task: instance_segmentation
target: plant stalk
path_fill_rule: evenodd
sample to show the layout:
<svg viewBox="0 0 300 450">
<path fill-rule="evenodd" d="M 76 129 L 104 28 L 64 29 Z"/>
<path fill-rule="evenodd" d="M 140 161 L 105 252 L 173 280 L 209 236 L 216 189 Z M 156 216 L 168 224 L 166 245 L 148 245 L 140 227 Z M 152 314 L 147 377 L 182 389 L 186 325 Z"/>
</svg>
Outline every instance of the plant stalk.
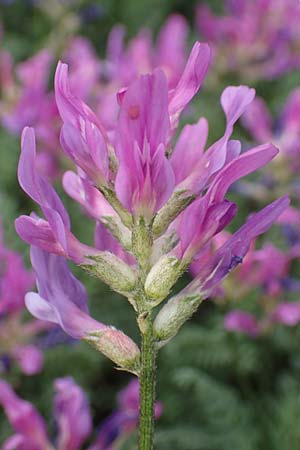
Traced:
<svg viewBox="0 0 300 450">
<path fill-rule="evenodd" d="M 139 450 L 153 450 L 154 446 L 154 421 L 155 393 L 156 371 L 156 353 L 153 332 L 153 327 L 150 315 L 148 312 L 144 320 L 145 329 L 142 332 L 141 358 L 140 381 L 140 408 L 139 431 Z"/>
</svg>

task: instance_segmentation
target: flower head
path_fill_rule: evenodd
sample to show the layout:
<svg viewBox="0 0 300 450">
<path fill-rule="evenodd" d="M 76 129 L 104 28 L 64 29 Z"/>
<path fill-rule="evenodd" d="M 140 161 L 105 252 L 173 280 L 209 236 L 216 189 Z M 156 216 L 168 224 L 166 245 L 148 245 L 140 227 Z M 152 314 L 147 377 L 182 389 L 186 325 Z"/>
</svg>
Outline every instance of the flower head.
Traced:
<svg viewBox="0 0 300 450">
<path fill-rule="evenodd" d="M 24 129 L 18 174 L 21 187 L 41 208 L 45 218 L 21 216 L 16 222 L 16 228 L 21 237 L 33 246 L 31 255 L 38 282 L 39 294 L 31 293 L 26 296 L 26 305 L 35 316 L 58 324 L 72 337 L 85 339 L 124 368 L 137 372 L 139 350 L 133 341 L 121 332 L 94 320 L 88 314 L 85 294 L 81 284 L 71 275 L 64 258 L 69 258 L 93 275 L 97 276 L 116 291 L 125 295 L 136 311 L 141 311 L 139 292 L 142 283 L 147 298 L 143 300 L 143 308 L 151 309 L 165 299 L 179 277 L 199 255 L 204 257 L 194 280 L 185 289 L 166 304 L 157 316 L 157 332 L 161 341 L 168 340 L 193 311 L 199 301 L 209 296 L 231 270 L 241 263 L 255 238 L 266 231 L 289 204 L 288 197 L 282 197 L 251 217 L 230 239 L 214 252 L 210 250 L 212 240 L 233 220 L 238 207 L 226 198 L 227 192 L 234 182 L 265 165 L 277 155 L 278 151 L 272 144 L 263 144 L 241 153 L 241 143 L 230 139 L 236 122 L 254 99 L 255 91 L 245 86 L 232 86 L 225 89 L 221 97 L 221 104 L 226 117 L 225 133 L 205 151 L 208 128 L 206 120 L 202 118 L 194 125 L 184 128 L 174 148 L 173 138 L 182 113 L 202 85 L 210 62 L 210 50 L 207 44 L 196 42 L 176 84 L 171 88 L 165 73 L 159 68 L 148 74 L 138 76 L 118 93 L 119 116 L 113 128 L 106 129 L 101 120 L 72 89 L 67 65 L 59 62 L 55 78 L 55 93 L 57 106 L 63 122 L 60 140 L 65 151 L 75 164 L 78 173 L 67 172 L 64 177 L 65 190 L 85 208 L 96 224 L 96 248 L 80 243 L 72 233 L 68 214 L 49 181 L 35 170 L 35 145 L 33 129 Z M 169 311 L 174 317 L 172 331 L 164 328 Z"/>
</svg>

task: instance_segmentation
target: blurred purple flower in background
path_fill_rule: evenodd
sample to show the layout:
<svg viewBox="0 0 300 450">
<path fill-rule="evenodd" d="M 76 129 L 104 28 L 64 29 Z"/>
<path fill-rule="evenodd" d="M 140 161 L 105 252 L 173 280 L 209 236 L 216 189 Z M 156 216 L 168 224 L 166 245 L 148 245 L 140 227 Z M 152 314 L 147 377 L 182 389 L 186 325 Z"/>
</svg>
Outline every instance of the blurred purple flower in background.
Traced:
<svg viewBox="0 0 300 450">
<path fill-rule="evenodd" d="M 71 377 L 56 379 L 54 383 L 55 394 L 53 414 L 57 429 L 56 437 L 48 436 L 46 422 L 32 404 L 18 397 L 9 384 L 0 379 L 0 402 L 15 433 L 4 442 L 3 450 L 10 450 L 14 449 L 23 450 L 80 450 L 87 439 L 93 435 L 92 417 L 88 400 L 84 392 Z M 139 414 L 139 384 L 137 380 L 133 380 L 118 394 L 117 408 L 111 415 L 100 424 L 93 443 L 89 446 L 87 450 L 112 450 L 117 449 L 119 444 L 137 429 Z M 159 418 L 162 412 L 162 404 L 157 401 L 155 409 L 155 418 Z"/>
<path fill-rule="evenodd" d="M 199 4 L 197 11 L 196 26 L 201 36 L 212 45 L 215 58 L 216 71 L 220 74 L 233 73 L 238 75 L 244 80 L 275 78 L 286 72 L 300 67 L 299 47 L 300 43 L 300 32 L 299 28 L 300 14 L 300 3 L 295 0 L 241 0 L 237 1 L 227 0 L 225 4 L 225 15 L 216 16 L 207 4 Z"/>
<path fill-rule="evenodd" d="M 118 395 L 117 409 L 112 415 L 105 419 L 98 429 L 98 435 L 94 443 L 88 450 L 113 450 L 119 447 L 123 440 L 136 429 L 137 429 L 139 417 L 139 383 L 137 379 L 135 379 L 130 382 L 126 388 L 121 391 Z M 163 408 L 162 403 L 157 401 L 155 405 L 155 418 L 157 419 L 161 416 Z"/>
<path fill-rule="evenodd" d="M 125 48 L 124 39 L 125 30 L 120 26 L 114 27 L 109 38 L 106 59 L 102 61 L 98 58 L 92 45 L 86 38 L 78 36 L 67 40 L 62 54 L 64 60 L 69 64 L 69 82 L 72 93 L 85 101 L 89 101 L 106 127 L 108 132 L 114 130 L 119 109 L 116 95 L 119 90 L 127 86 L 140 75 L 161 67 L 168 78 L 169 88 L 173 89 L 177 83 L 183 70 L 186 59 L 186 51 L 185 44 L 187 33 L 187 23 L 181 15 L 172 15 L 162 28 L 155 46 L 152 45 L 149 29 L 142 30 Z M 6 51 L 0 51 L 0 87 L 2 94 L 0 105 L 0 119 L 3 126 L 12 133 L 18 135 L 25 126 L 31 126 L 35 128 L 38 143 L 37 166 L 41 172 L 51 178 L 55 178 L 60 174 L 61 166 L 65 164 L 59 149 L 59 130 L 61 121 L 57 109 L 53 93 L 48 90 L 49 75 L 54 55 L 50 49 L 44 49 L 24 62 L 14 65 L 11 55 Z"/>
<path fill-rule="evenodd" d="M 282 110 L 277 120 L 273 120 L 265 102 L 260 98 L 256 98 L 252 104 L 242 117 L 242 121 L 245 127 L 249 132 L 254 141 L 258 143 L 265 142 L 265 140 L 271 140 L 279 149 L 279 155 L 274 166 L 270 166 L 269 172 L 269 176 L 273 178 L 275 186 L 282 186 L 293 182 L 293 178 L 291 175 L 299 175 L 300 171 L 300 88 L 296 88 L 290 93 Z M 295 195 L 296 200 L 298 195 Z"/>
<path fill-rule="evenodd" d="M 259 327 L 257 321 L 255 317 L 249 313 L 245 312 L 246 311 L 233 310 L 226 315 L 224 321 L 224 326 L 226 330 L 231 331 L 240 332 L 248 335 L 252 337 L 256 337 L 259 333 Z"/>
<path fill-rule="evenodd" d="M 272 330 L 274 324 L 279 323 L 289 326 L 293 326 L 299 323 L 299 301 L 293 301 L 283 300 L 290 294 L 299 295 L 300 287 L 297 277 L 292 275 L 292 265 L 299 260 L 300 252 L 300 234 L 299 237 L 300 217 L 298 211 L 290 207 L 281 214 L 277 220 L 277 226 L 283 237 L 287 238 L 284 251 L 267 241 L 260 249 L 255 250 L 255 240 L 245 259 L 244 263 L 226 282 L 223 286 L 223 290 L 217 293 L 221 302 L 225 300 L 231 306 L 236 306 L 236 302 L 239 302 L 239 307 L 243 307 L 243 301 L 250 293 L 254 293 L 257 298 L 256 306 L 259 310 L 258 316 L 236 309 L 225 315 L 224 324 L 226 329 L 243 333 L 253 336 Z M 248 326 L 251 322 L 256 324 L 256 333 L 249 332 Z"/>
<path fill-rule="evenodd" d="M 43 355 L 36 343 L 37 335 L 49 328 L 46 323 L 34 320 L 26 321 L 24 319 L 25 306 L 24 299 L 26 292 L 34 285 L 34 274 L 26 269 L 20 254 L 7 249 L 4 244 L 1 229 L 0 244 L 0 371 L 8 369 L 12 360 L 15 360 L 25 374 L 30 375 L 40 371 L 43 365 Z"/>
</svg>

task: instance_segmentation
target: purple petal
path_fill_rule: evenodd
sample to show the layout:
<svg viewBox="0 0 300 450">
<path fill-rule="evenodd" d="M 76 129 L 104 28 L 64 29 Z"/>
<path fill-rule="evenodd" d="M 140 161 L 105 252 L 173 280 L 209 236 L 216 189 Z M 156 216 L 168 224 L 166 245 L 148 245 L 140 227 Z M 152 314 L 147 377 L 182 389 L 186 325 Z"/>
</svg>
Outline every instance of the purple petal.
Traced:
<svg viewBox="0 0 300 450">
<path fill-rule="evenodd" d="M 145 75 L 140 77 L 131 84 L 124 95 L 121 107 L 118 123 L 118 140 L 117 153 L 120 160 L 126 157 L 126 152 L 132 152 L 134 143 L 137 142 L 140 149 L 143 149 L 145 141 L 149 143 L 150 147 L 150 153 L 153 154 L 161 143 L 166 143 L 169 132 L 168 97 L 168 90 L 166 77 L 162 71 L 157 69 L 152 75 Z"/>
<path fill-rule="evenodd" d="M 23 129 L 22 138 L 22 148 L 18 168 L 18 179 L 23 190 L 35 201 L 42 207 L 40 208 L 46 207 L 57 211 L 61 218 L 66 228 L 70 230 L 70 222 L 68 214 L 58 196 L 48 181 L 39 175 L 36 169 L 36 155 L 35 134 L 33 128 L 27 128 L 29 127 Z"/>
<path fill-rule="evenodd" d="M 273 312 L 272 311 L 271 317 L 274 322 L 281 323 L 288 326 L 293 326 L 297 325 L 300 321 L 300 302 L 283 302 L 278 305 L 277 306 Z"/>
<path fill-rule="evenodd" d="M 44 90 L 47 86 L 49 74 L 50 66 L 52 62 L 53 56 L 48 49 L 44 49 L 22 63 L 17 65 L 17 74 L 22 84 L 35 89 L 39 89 Z"/>
<path fill-rule="evenodd" d="M 243 311 L 235 310 L 227 314 L 224 319 L 224 326 L 226 330 L 238 332 L 246 334 L 252 337 L 256 337 L 259 333 L 259 327 L 256 318 L 251 314 Z"/>
<path fill-rule="evenodd" d="M 96 125 L 100 129 L 105 137 L 105 131 L 102 126 L 97 117 L 88 106 L 74 95 L 72 93 L 70 87 L 68 76 L 68 66 L 59 61 L 55 75 L 55 97 L 58 109 L 63 122 L 69 123 L 79 130 L 81 130 L 82 124 L 82 120 L 88 120 Z"/>
<path fill-rule="evenodd" d="M 83 311 L 88 312 L 87 301 L 87 294 L 84 285 L 75 278 L 69 269 L 66 261 L 64 258 L 49 254 L 36 247 L 31 247 L 30 255 L 33 268 L 35 271 L 39 293 L 45 299 L 51 298 L 56 293 L 63 293 L 66 298 L 67 298 L 75 304 Z"/>
<path fill-rule="evenodd" d="M 240 141 L 236 140 L 230 140 L 228 143 L 227 147 L 227 151 L 225 165 L 229 164 L 231 161 L 239 156 L 241 152 L 241 145 Z"/>
<path fill-rule="evenodd" d="M 25 298 L 25 304 L 32 314 L 39 319 L 48 320 L 55 323 L 59 323 L 66 333 L 75 338 L 83 338 L 87 333 L 105 328 L 105 326 L 91 318 L 88 313 L 85 287 L 72 275 L 64 258 L 47 253 L 36 247 L 31 247 L 31 259 L 36 275 L 39 294 L 31 293 L 27 294 Z"/>
<path fill-rule="evenodd" d="M 2 380 L 0 380 L 0 402 L 4 409 L 12 428 L 23 438 L 22 445 L 24 450 L 38 450 L 42 448 L 47 448 L 49 445 L 45 424 L 43 419 L 34 407 L 28 402 L 21 399 L 14 393 L 9 384 Z"/>
<path fill-rule="evenodd" d="M 254 148 L 244 153 L 233 160 L 220 171 L 217 175 L 209 189 L 207 194 L 211 202 L 215 202 L 222 201 L 230 185 L 240 178 L 256 170 L 266 164 L 277 155 L 278 149 L 271 144 L 266 144 Z"/>
<path fill-rule="evenodd" d="M 252 215 L 240 229 L 224 244 L 220 247 L 210 259 L 206 262 L 205 266 L 199 267 L 199 272 L 196 278 L 187 288 L 189 292 L 200 290 L 208 295 L 216 285 L 222 281 L 238 264 L 240 264 L 248 251 L 253 240 L 258 236 L 266 232 L 273 223 L 289 205 L 289 198 L 286 196 L 275 201 L 257 213 Z"/>
<path fill-rule="evenodd" d="M 34 448 L 30 447 L 30 449 L 28 447 L 28 442 L 26 442 L 26 438 L 19 434 L 15 434 L 6 440 L 3 445 L 3 450 L 17 450 L 15 449 L 22 450 L 26 450 L 26 445 L 28 450 L 35 450 L 36 448 L 34 443 Z"/>
<path fill-rule="evenodd" d="M 180 253 L 176 256 L 190 259 L 217 233 L 227 226 L 236 214 L 237 208 L 235 204 L 226 200 L 222 202 L 213 204 L 209 207 L 205 197 L 194 202 L 184 211 L 179 228 L 178 233 L 180 237 Z"/>
<path fill-rule="evenodd" d="M 22 150 L 18 170 L 19 180 L 22 187 L 40 206 L 48 222 L 34 216 L 30 217 L 21 216 L 16 222 L 16 227 L 17 231 L 24 240 L 35 246 L 39 246 L 44 250 L 60 255 L 67 256 L 72 259 L 77 263 L 84 261 L 85 254 L 95 254 L 95 249 L 89 247 L 82 244 L 74 237 L 70 231 L 70 222 L 68 214 L 55 191 L 46 178 L 41 177 L 36 170 L 35 145 L 34 129 L 25 128 L 22 137 Z"/>
<path fill-rule="evenodd" d="M 248 107 L 255 97 L 255 90 L 251 89 L 246 86 L 232 86 L 226 88 L 223 92 L 221 98 L 221 102 L 226 118 L 226 127 L 224 135 L 208 149 L 205 154 L 208 167 L 209 176 L 211 176 L 223 167 L 227 159 L 228 143 L 230 137 L 233 131 L 233 127 L 235 123 Z"/>
<path fill-rule="evenodd" d="M 296 87 L 289 96 L 282 114 L 283 127 L 289 129 L 296 129 L 299 133 L 300 125 L 300 89 Z"/>
<path fill-rule="evenodd" d="M 115 25 L 111 30 L 108 37 L 107 49 L 106 54 L 107 60 L 113 64 L 117 64 L 119 63 L 124 52 L 124 44 L 125 28 L 121 25 Z"/>
<path fill-rule="evenodd" d="M 234 124 L 241 116 L 250 104 L 254 99 L 255 95 L 255 90 L 250 88 L 246 86 L 239 86 L 237 87 L 233 86 L 225 88 L 222 94 L 221 99 L 221 104 L 225 114 L 227 122 L 227 127 L 232 127 Z"/>
<path fill-rule="evenodd" d="M 40 295 L 34 292 L 28 292 L 25 297 L 25 303 L 26 307 L 31 314 L 36 318 L 43 321 L 47 321 L 52 322 L 58 324 L 59 322 L 56 312 L 50 303 L 42 298 Z"/>
<path fill-rule="evenodd" d="M 186 106 L 198 91 L 200 88 L 206 75 L 210 61 L 211 55 L 209 45 L 198 42 L 196 42 L 193 47 L 182 75 L 176 87 L 171 95 L 169 103 L 169 112 L 172 117 L 172 124 L 176 126 L 176 123 L 180 114 Z"/>
<path fill-rule="evenodd" d="M 105 227 L 101 222 L 97 222 L 95 230 L 95 245 L 98 250 L 105 251 L 109 251 L 128 264 L 131 265 L 135 264 L 135 260 L 133 256 L 124 250 L 120 244 Z"/>
<path fill-rule="evenodd" d="M 66 377 L 55 380 L 55 387 L 56 393 L 54 403 L 54 413 L 58 426 L 58 448 L 73 450 L 78 450 L 90 434 L 92 430 L 92 422 L 90 410 L 87 398 L 83 391 L 74 381 L 71 377 Z"/>
<path fill-rule="evenodd" d="M 245 113 L 242 118 L 242 122 L 245 127 L 258 142 L 269 141 L 272 137 L 272 118 L 269 112 L 265 103 L 261 98 L 257 97 L 250 106 Z"/>
<path fill-rule="evenodd" d="M 72 198 L 82 205 L 90 215 L 96 219 L 99 219 L 103 216 L 109 216 L 116 217 L 116 212 L 105 199 L 98 189 L 97 189 L 87 180 L 83 178 L 71 171 L 66 171 L 63 177 L 63 185 L 64 189 L 68 194 Z"/>
<path fill-rule="evenodd" d="M 48 252 L 53 253 L 59 255 L 66 256 L 64 248 L 58 243 L 48 222 L 43 219 L 36 217 L 37 216 L 31 217 L 22 215 L 15 220 L 15 227 L 17 232 L 21 239 L 30 244 L 38 247 Z"/>
<path fill-rule="evenodd" d="M 173 188 L 174 178 L 170 164 L 163 153 L 169 133 L 169 119 L 167 107 L 167 81 L 162 71 L 156 70 L 153 75 L 142 76 L 130 85 L 123 98 L 118 125 L 117 152 L 119 160 L 119 167 L 115 184 L 116 191 L 119 199 L 128 210 L 152 215 L 169 197 Z"/>
<path fill-rule="evenodd" d="M 173 170 L 171 165 L 165 154 L 165 149 L 163 145 L 160 145 L 157 150 L 152 160 L 151 165 L 153 191 L 155 192 L 155 196 L 156 202 L 155 207 L 155 211 L 159 210 L 167 201 L 171 195 L 173 191 L 175 184 L 175 178 Z"/>
<path fill-rule="evenodd" d="M 229 139 L 233 131 L 234 124 L 252 101 L 256 91 L 245 86 L 238 87 L 229 87 L 225 89 L 221 97 L 221 101 L 226 117 L 226 127 L 224 135 L 209 148 L 198 161 L 189 177 L 180 184 L 177 189 L 186 189 L 190 190 L 196 194 L 205 188 L 214 175 L 229 161 L 239 152 L 238 144 L 229 143 Z"/>
<path fill-rule="evenodd" d="M 137 148 L 137 142 L 135 145 L 131 153 L 128 152 L 127 156 L 120 162 L 115 182 L 115 187 L 117 195 L 123 206 L 133 213 L 136 206 L 139 206 L 139 200 L 142 195 L 143 187 L 145 179 L 145 174 L 143 168 L 142 154 L 139 148 Z M 149 168 L 149 155 L 146 163 Z"/>
<path fill-rule="evenodd" d="M 169 83 L 169 87 L 173 88 L 175 83 L 178 81 L 185 63 L 186 53 L 186 40 L 188 32 L 188 26 L 185 18 L 178 14 L 172 14 L 167 20 L 160 31 L 157 42 L 157 65 L 163 68 L 166 72 Z"/>
<path fill-rule="evenodd" d="M 40 372 L 43 366 L 44 358 L 42 351 L 34 345 L 28 345 L 24 346 L 20 346 L 14 349 L 13 353 L 23 373 L 27 375 L 33 375 Z"/>
<path fill-rule="evenodd" d="M 176 184 L 180 183 L 192 173 L 198 161 L 202 156 L 205 146 L 208 134 L 208 124 L 206 118 L 200 118 L 197 124 L 191 125 L 186 125 L 182 131 L 179 137 L 174 150 L 171 156 L 170 161 L 175 174 Z"/>
<path fill-rule="evenodd" d="M 61 130 L 60 141 L 63 148 L 66 153 L 73 161 L 80 168 L 97 184 L 103 184 L 109 175 L 109 168 L 107 146 L 105 141 L 102 135 L 98 129 L 94 124 L 86 120 L 82 124 L 82 129 L 79 131 L 78 129 L 68 122 L 64 124 Z"/>
</svg>

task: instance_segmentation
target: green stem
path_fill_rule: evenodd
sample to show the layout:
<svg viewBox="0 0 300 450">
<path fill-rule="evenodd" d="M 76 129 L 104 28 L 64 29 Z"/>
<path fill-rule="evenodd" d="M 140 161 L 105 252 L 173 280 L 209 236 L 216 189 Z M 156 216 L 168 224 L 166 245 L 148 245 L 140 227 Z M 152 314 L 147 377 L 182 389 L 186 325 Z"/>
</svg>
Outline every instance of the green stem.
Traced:
<svg viewBox="0 0 300 450">
<path fill-rule="evenodd" d="M 141 361 L 140 378 L 140 409 L 139 432 L 139 450 L 153 450 L 154 426 L 154 416 L 155 394 L 156 366 L 155 364 L 156 354 L 153 332 L 153 328 L 150 315 L 147 315 L 144 320 L 145 328 L 142 332 Z"/>
</svg>

